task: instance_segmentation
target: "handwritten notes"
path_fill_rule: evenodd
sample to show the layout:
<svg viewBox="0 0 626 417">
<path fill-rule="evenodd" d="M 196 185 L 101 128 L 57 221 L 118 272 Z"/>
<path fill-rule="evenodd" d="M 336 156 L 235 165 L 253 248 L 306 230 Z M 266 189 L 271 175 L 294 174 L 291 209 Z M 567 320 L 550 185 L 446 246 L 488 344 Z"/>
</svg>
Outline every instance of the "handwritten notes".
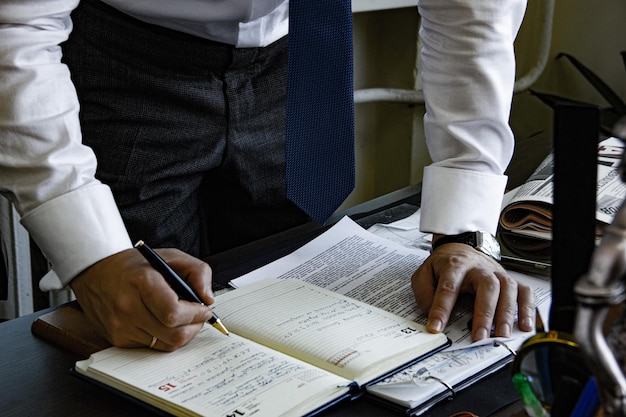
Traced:
<svg viewBox="0 0 626 417">
<path fill-rule="evenodd" d="M 175 415 L 194 415 L 223 416 L 252 415 L 256 417 L 306 414 L 334 400 L 350 394 L 351 386 L 380 378 L 420 356 L 443 346 L 447 341 L 446 336 L 428 334 L 417 324 L 366 304 L 301 281 L 268 279 L 218 296 L 214 309 L 231 330 L 231 335 L 226 337 L 208 325 L 186 346 L 172 353 L 162 353 L 148 349 L 106 349 L 76 364 L 77 371 L 130 394 Z"/>
<path fill-rule="evenodd" d="M 429 351 L 445 343 L 445 336 L 426 333 L 420 325 L 364 303 L 299 280 L 276 280 L 257 283 L 220 296 L 214 311 L 240 335 L 302 359 L 319 367 L 341 375 L 349 379 L 365 382 L 374 376 L 369 372 L 391 357 L 399 361 L 398 366 L 418 356 L 425 347 Z"/>
<path fill-rule="evenodd" d="M 297 407 L 303 406 L 311 392 L 320 391 L 322 396 L 331 398 L 342 392 L 348 392 L 345 386 L 349 381 L 316 368 L 310 365 L 260 345 L 252 343 L 233 333 L 229 338 L 219 334 L 210 326 L 206 326 L 199 335 L 187 346 L 173 353 L 165 353 L 140 349 L 132 350 L 115 348 L 95 354 L 89 363 L 79 363 L 84 372 L 89 364 L 89 373 L 106 373 L 117 380 L 114 385 L 125 390 L 144 391 L 138 395 L 152 404 L 178 415 L 199 415 L 222 416 L 235 415 L 276 416 L 283 412 L 284 405 L 275 399 L 286 397 L 294 400 Z"/>
</svg>

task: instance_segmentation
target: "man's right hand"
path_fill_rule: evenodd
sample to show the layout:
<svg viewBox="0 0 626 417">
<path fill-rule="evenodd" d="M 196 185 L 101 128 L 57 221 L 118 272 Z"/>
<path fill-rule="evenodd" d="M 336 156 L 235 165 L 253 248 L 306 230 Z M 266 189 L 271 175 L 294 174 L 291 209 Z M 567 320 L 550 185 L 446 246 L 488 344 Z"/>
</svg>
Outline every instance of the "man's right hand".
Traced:
<svg viewBox="0 0 626 417">
<path fill-rule="evenodd" d="M 205 321 L 212 317 L 211 309 L 205 305 L 180 300 L 161 275 L 146 260 L 136 249 L 129 249 L 99 261 L 72 280 L 70 284 L 83 311 L 99 332 L 113 345 L 123 347 L 144 347 L 150 345 L 154 336 L 158 339 L 153 348 L 171 352 L 187 343 L 200 331 Z M 207 306 L 214 302 L 211 288 L 211 270 L 208 264 L 176 249 L 161 249 L 157 251 L 170 265 L 200 296 Z"/>
</svg>

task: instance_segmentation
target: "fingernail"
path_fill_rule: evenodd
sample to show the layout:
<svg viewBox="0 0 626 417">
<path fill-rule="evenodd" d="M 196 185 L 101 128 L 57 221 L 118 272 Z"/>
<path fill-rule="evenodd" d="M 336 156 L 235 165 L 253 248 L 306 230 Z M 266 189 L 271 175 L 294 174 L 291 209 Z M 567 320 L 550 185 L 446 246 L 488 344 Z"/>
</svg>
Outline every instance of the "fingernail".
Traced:
<svg viewBox="0 0 626 417">
<path fill-rule="evenodd" d="M 531 329 L 532 329 L 534 320 L 530 317 L 524 318 L 522 324 L 524 328 Z"/>
<path fill-rule="evenodd" d="M 489 331 L 485 328 L 478 328 L 474 334 L 474 340 L 476 341 L 484 339 L 489 337 Z"/>
<path fill-rule="evenodd" d="M 510 337 L 511 333 L 511 328 L 509 324 L 508 323 L 504 323 L 498 327 L 497 334 L 497 336 L 502 337 Z"/>
<path fill-rule="evenodd" d="M 443 329 L 443 324 L 441 320 L 437 319 L 432 319 L 434 320 L 429 320 L 427 324 L 428 329 L 432 332 L 441 332 Z"/>
</svg>

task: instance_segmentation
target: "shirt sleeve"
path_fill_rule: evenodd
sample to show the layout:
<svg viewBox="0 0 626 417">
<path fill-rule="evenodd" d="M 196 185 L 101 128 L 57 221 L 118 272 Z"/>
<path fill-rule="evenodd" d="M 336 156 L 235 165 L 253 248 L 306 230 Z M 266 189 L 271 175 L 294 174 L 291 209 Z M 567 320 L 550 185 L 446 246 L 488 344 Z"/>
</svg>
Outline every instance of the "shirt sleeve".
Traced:
<svg viewBox="0 0 626 417">
<path fill-rule="evenodd" d="M 60 288 L 66 285 L 79 273 L 97 261 L 130 247 L 131 243 L 109 188 L 95 179 L 96 159 L 91 149 L 83 145 L 78 116 L 79 104 L 67 67 L 61 63 L 61 49 L 59 44 L 66 40 L 72 28 L 70 13 L 78 5 L 78 0 L 3 0 L 0 4 L 0 152 L 0 192 L 12 202 L 22 217 L 22 222 L 51 264 L 58 278 L 47 289 Z"/>
<path fill-rule="evenodd" d="M 421 229 L 426 232 L 454 234 L 472 230 L 484 230 L 495 234 L 502 199 L 507 179 L 504 173 L 513 153 L 514 139 L 508 122 L 515 78 L 514 42 L 525 12 L 526 0 L 508 0 L 495 2 L 491 0 L 420 0 L 418 8 L 421 16 L 421 74 L 426 107 L 424 120 L 426 143 L 433 163 L 424 172 L 422 200 Z"/>
</svg>

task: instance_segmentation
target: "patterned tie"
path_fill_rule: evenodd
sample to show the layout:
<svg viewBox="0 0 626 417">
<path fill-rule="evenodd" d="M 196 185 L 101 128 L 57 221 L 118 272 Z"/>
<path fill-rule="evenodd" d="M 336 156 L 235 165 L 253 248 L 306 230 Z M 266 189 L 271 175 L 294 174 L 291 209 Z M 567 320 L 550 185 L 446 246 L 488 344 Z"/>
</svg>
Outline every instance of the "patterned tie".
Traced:
<svg viewBox="0 0 626 417">
<path fill-rule="evenodd" d="M 355 185 L 354 144 L 353 59 L 352 52 L 352 17 L 350 0 L 290 0 L 289 11 L 289 35 L 286 146 L 286 166 L 287 196 L 317 222 L 323 224 L 351 192 Z"/>
</svg>

